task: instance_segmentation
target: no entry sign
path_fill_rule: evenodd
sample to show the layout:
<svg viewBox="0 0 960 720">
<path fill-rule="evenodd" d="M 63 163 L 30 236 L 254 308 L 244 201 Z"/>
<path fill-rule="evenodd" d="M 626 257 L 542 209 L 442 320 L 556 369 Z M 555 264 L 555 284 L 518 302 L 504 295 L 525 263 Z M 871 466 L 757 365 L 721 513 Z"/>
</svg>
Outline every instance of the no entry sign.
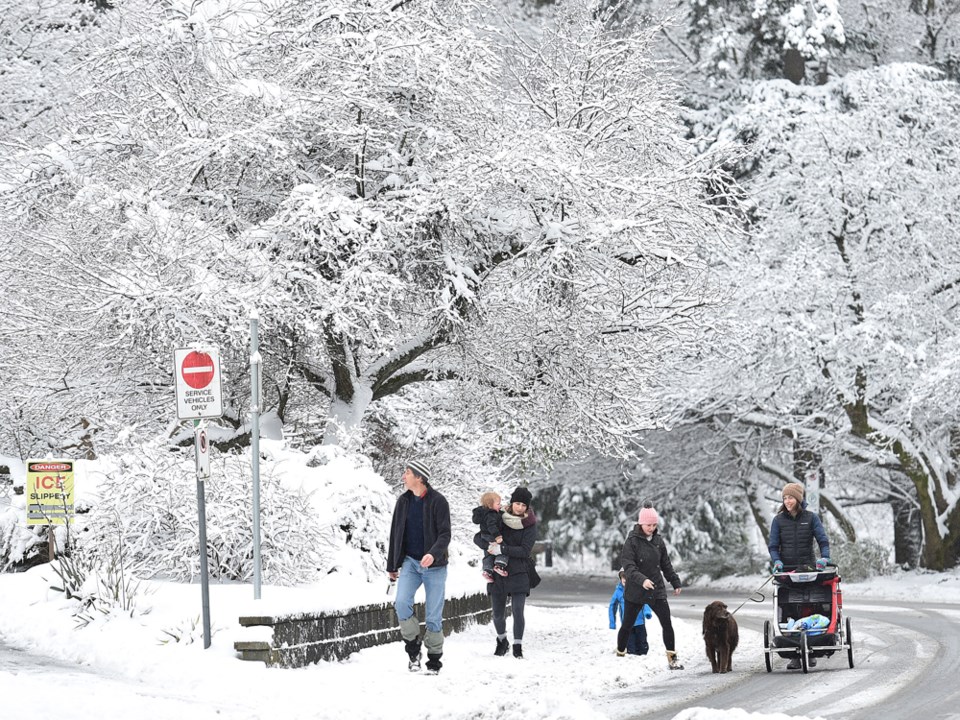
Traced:
<svg viewBox="0 0 960 720">
<path fill-rule="evenodd" d="M 186 384 L 195 389 L 202 389 L 208 387 L 215 375 L 214 361 L 209 353 L 194 350 L 188 353 L 184 358 L 181 364 L 181 373 Z"/>
<path fill-rule="evenodd" d="M 216 348 L 182 348 L 174 350 L 174 369 L 176 381 L 177 401 L 177 418 L 182 419 L 192 419 L 215 418 L 222 416 L 222 393 L 220 372 L 219 353 Z"/>
</svg>

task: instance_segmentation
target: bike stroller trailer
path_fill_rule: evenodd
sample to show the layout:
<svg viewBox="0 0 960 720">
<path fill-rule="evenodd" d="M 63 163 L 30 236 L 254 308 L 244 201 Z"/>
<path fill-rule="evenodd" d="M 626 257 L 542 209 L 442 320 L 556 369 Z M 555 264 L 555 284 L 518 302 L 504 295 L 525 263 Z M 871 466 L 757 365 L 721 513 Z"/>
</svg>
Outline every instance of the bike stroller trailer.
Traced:
<svg viewBox="0 0 960 720">
<path fill-rule="evenodd" d="M 792 660 L 798 657 L 804 674 L 810 671 L 813 658 L 827 658 L 840 651 L 846 651 L 849 667 L 854 668 L 853 644 L 850 619 L 844 617 L 839 572 L 837 566 L 829 566 L 823 570 L 806 572 L 798 571 L 773 573 L 773 619 L 765 621 L 763 633 L 765 666 L 768 673 L 772 671 L 774 657 Z"/>
</svg>

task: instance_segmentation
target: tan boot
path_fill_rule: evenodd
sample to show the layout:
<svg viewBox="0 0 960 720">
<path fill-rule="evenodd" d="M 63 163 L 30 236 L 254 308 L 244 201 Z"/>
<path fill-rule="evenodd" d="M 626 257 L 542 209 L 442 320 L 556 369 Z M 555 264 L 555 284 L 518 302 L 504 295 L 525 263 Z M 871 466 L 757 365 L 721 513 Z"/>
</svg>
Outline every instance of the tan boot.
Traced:
<svg viewBox="0 0 960 720">
<path fill-rule="evenodd" d="M 679 662 L 678 654 L 674 651 L 666 651 L 668 661 L 668 665 L 670 669 L 675 670 L 681 670 L 685 667 Z"/>
</svg>

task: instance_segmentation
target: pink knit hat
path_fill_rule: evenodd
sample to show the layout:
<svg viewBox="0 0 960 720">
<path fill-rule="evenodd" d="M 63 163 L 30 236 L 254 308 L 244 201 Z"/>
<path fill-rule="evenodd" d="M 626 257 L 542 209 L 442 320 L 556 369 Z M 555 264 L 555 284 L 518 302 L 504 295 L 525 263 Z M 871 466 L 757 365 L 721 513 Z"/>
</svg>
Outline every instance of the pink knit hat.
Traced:
<svg viewBox="0 0 960 720">
<path fill-rule="evenodd" d="M 642 525 L 646 524 L 649 525 L 659 523 L 659 518 L 655 509 L 651 505 L 646 505 L 639 511 L 638 523 Z"/>
</svg>

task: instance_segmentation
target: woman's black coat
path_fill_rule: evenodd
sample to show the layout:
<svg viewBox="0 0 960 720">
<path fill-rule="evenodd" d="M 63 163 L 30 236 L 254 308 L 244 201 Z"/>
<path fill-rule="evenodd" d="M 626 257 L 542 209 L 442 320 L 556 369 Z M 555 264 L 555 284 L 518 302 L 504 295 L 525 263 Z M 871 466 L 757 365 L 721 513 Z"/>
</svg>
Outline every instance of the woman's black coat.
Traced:
<svg viewBox="0 0 960 720">
<path fill-rule="evenodd" d="M 621 562 L 626 578 L 624 596 L 626 600 L 636 604 L 652 604 L 655 599 L 667 599 L 664 575 L 674 589 L 681 587 L 680 578 L 674 570 L 668 555 L 666 543 L 656 530 L 648 541 L 638 524 L 629 534 L 622 550 Z M 642 583 L 647 579 L 652 580 L 655 586 L 652 591 L 645 590 Z"/>
<path fill-rule="evenodd" d="M 505 578 L 495 573 L 493 582 L 487 584 L 488 594 L 499 593 L 511 594 L 520 593 L 530 595 L 530 585 L 529 568 L 532 562 L 531 554 L 538 535 L 535 514 L 530 509 L 523 521 L 524 527 L 519 530 L 509 527 L 505 522 L 502 526 L 502 533 L 501 553 L 509 557 L 508 570 L 509 575 Z M 481 542 L 475 543 L 486 551 L 489 544 Z"/>
</svg>

